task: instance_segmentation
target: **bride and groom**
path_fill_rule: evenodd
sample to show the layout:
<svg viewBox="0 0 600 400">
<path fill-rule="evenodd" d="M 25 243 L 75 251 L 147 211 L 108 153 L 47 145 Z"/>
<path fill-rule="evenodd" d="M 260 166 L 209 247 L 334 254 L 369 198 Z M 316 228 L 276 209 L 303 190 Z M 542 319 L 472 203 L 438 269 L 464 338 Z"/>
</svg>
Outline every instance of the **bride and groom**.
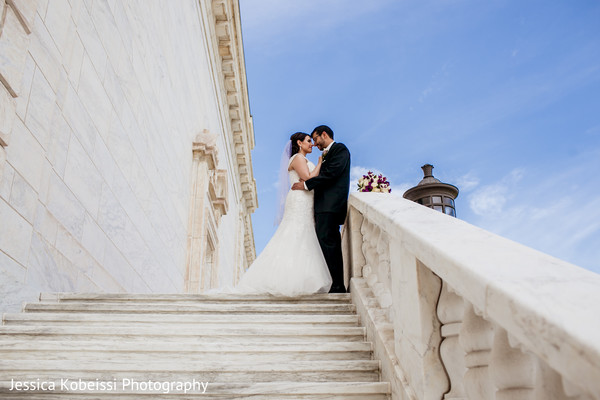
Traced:
<svg viewBox="0 0 600 400">
<path fill-rule="evenodd" d="M 279 227 L 263 251 L 256 259 L 241 279 L 236 289 L 246 293 L 267 293 L 275 295 L 294 296 L 318 293 L 345 293 L 340 228 L 346 217 L 350 170 L 350 153 L 344 144 L 334 141 L 334 133 L 328 126 L 322 125 L 315 128 L 311 135 L 301 132 L 293 134 L 284 151 L 282 167 L 283 176 L 290 181 L 280 180 L 280 186 L 285 188 L 285 202 L 282 207 L 283 213 Z M 313 146 L 317 146 L 322 153 L 316 166 L 307 159 L 306 155 L 312 152 Z"/>
</svg>

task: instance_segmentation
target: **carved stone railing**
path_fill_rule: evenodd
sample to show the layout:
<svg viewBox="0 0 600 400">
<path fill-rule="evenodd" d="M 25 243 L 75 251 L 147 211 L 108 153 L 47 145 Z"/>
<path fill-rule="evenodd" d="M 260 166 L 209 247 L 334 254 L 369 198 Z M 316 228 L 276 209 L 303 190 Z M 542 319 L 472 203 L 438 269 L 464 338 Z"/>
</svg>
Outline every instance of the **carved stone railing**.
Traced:
<svg viewBox="0 0 600 400">
<path fill-rule="evenodd" d="M 393 399 L 547 400 L 600 399 L 600 276 L 399 197 L 385 194 L 359 193 L 350 195 L 348 216 L 343 233 L 344 257 L 353 300 L 375 348 L 376 356 L 382 360 L 382 378 L 392 383 Z"/>
</svg>

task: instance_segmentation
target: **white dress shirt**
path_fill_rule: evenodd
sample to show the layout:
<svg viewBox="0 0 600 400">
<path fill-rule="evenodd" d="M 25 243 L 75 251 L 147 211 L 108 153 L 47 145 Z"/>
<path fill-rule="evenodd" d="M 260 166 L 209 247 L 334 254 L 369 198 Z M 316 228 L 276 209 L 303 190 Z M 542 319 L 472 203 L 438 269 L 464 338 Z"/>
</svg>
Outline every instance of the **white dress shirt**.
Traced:
<svg viewBox="0 0 600 400">
<path fill-rule="evenodd" d="M 323 151 L 323 155 L 324 153 L 328 153 L 330 149 L 335 142 L 336 141 L 332 141 Z"/>
</svg>

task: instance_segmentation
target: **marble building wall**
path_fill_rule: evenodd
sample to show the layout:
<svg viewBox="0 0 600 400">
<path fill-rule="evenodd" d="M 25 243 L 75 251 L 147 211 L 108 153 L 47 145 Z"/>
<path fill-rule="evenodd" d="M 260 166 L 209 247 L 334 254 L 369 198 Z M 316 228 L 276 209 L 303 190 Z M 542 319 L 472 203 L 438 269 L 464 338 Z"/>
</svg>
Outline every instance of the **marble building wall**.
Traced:
<svg viewBox="0 0 600 400">
<path fill-rule="evenodd" d="M 0 267 L 0 311 L 17 310 L 23 300 L 33 300 L 40 291 L 182 292 L 184 288 L 193 139 L 197 133 L 206 130 L 219 137 L 219 168 L 227 170 L 229 207 L 220 224 L 219 233 L 224 272 L 220 278 L 227 285 L 235 275 L 236 254 L 243 254 L 244 229 L 240 227 L 240 214 L 244 214 L 232 143 L 223 120 L 222 99 L 218 88 L 209 28 L 205 25 L 207 8 L 193 0 L 170 2 L 151 0 L 0 0 L 0 9 L 4 11 L 0 39 Z"/>
</svg>

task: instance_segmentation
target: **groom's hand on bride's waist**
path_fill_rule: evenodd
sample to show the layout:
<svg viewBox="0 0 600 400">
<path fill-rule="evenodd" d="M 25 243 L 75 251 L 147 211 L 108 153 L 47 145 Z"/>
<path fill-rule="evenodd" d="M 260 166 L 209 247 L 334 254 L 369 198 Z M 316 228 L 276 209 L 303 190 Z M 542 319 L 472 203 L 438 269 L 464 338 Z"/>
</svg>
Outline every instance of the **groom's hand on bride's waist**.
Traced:
<svg viewBox="0 0 600 400">
<path fill-rule="evenodd" d="M 304 181 L 300 180 L 302 181 L 293 184 L 291 189 L 294 190 L 304 190 L 306 189 L 304 183 Z"/>
</svg>

